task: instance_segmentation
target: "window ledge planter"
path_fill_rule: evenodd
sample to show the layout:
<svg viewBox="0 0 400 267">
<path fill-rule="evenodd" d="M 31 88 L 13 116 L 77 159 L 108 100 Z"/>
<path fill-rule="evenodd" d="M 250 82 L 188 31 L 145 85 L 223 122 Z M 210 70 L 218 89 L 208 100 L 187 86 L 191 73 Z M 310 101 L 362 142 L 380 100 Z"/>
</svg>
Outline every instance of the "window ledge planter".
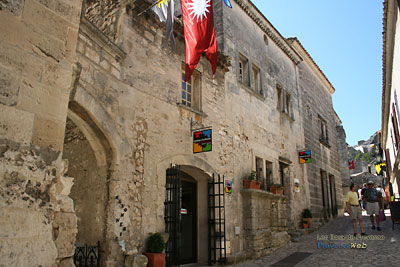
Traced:
<svg viewBox="0 0 400 267">
<path fill-rule="evenodd" d="M 243 184 L 244 188 L 249 189 L 258 189 L 258 191 L 261 187 L 261 182 L 258 182 L 256 179 L 256 173 L 255 171 L 251 171 L 250 175 L 245 179 L 243 180 Z"/>
<path fill-rule="evenodd" d="M 259 182 L 255 180 L 243 180 L 243 184 L 244 188 L 249 189 L 258 189 L 258 191 L 261 187 L 261 182 Z"/>
<path fill-rule="evenodd" d="M 283 195 L 283 191 L 284 191 L 282 186 L 280 185 L 271 185 L 270 187 L 270 191 L 271 193 Z"/>
</svg>

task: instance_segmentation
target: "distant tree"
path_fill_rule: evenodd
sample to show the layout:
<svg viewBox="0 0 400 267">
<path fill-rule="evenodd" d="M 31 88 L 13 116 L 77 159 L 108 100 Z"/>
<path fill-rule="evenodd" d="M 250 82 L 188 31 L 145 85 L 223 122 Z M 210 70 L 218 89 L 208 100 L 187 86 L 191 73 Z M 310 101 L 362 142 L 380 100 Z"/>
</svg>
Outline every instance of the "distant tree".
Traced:
<svg viewBox="0 0 400 267">
<path fill-rule="evenodd" d="M 370 152 L 362 153 L 364 152 L 358 151 L 356 157 L 355 155 L 355 159 L 357 159 L 365 162 L 368 163 L 371 161 L 372 157 Z"/>
</svg>

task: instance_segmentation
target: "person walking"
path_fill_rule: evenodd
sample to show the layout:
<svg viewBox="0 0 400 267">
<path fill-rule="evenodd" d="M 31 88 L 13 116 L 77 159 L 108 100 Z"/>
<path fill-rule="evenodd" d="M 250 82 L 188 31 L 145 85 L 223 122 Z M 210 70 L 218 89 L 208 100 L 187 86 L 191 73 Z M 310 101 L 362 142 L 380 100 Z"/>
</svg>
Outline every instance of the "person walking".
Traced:
<svg viewBox="0 0 400 267">
<path fill-rule="evenodd" d="M 366 188 L 366 184 L 364 183 L 362 187 L 363 188 L 358 189 L 358 194 L 359 200 L 361 207 L 362 211 L 365 210 L 365 209 L 363 201 L 363 194 Z"/>
<path fill-rule="evenodd" d="M 377 184 L 377 188 L 376 188 L 378 192 L 379 204 L 381 210 L 385 210 L 384 209 L 385 204 L 384 204 L 386 196 L 385 191 L 382 187 L 381 184 Z"/>
<path fill-rule="evenodd" d="M 370 217 L 371 222 L 373 231 L 375 229 L 374 216 L 376 222 L 377 228 L 375 228 L 379 231 L 381 231 L 380 225 L 379 214 L 379 199 L 378 192 L 374 187 L 374 182 L 372 181 L 368 181 L 367 185 L 368 187 L 365 191 L 363 196 L 364 206 L 366 203 L 366 207 L 367 213 Z"/>
<path fill-rule="evenodd" d="M 360 229 L 361 231 L 361 235 L 365 235 L 362 218 L 362 213 L 360 205 L 359 198 L 357 192 L 357 187 L 353 182 L 350 186 L 350 190 L 347 194 L 346 197 L 346 209 L 350 216 L 352 220 L 353 224 L 353 228 L 354 236 L 357 236 L 357 219 L 359 222 Z"/>
</svg>

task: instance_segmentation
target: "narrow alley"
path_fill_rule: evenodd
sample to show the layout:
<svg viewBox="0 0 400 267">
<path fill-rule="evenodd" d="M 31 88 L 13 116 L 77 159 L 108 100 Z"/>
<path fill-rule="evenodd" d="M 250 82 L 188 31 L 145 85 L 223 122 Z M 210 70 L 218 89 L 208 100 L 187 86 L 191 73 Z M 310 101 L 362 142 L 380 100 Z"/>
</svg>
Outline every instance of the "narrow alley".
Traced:
<svg viewBox="0 0 400 267">
<path fill-rule="evenodd" d="M 276 266 L 398 266 L 400 261 L 399 247 L 400 241 L 400 225 L 395 224 L 392 231 L 392 221 L 390 217 L 390 211 L 386 209 L 386 220 L 381 225 L 382 231 L 372 230 L 369 216 L 363 213 L 363 220 L 365 229 L 367 236 L 363 240 L 359 234 L 356 240 L 348 240 L 353 234 L 351 220 L 348 216 L 337 218 L 326 224 L 316 231 L 310 234 L 300 237 L 298 242 L 293 242 L 285 248 L 283 248 L 268 256 L 257 260 L 243 262 L 233 265 L 239 267 Z M 353 243 L 360 244 L 367 248 L 348 248 Z M 336 240 L 343 237 L 347 240 Z"/>
</svg>

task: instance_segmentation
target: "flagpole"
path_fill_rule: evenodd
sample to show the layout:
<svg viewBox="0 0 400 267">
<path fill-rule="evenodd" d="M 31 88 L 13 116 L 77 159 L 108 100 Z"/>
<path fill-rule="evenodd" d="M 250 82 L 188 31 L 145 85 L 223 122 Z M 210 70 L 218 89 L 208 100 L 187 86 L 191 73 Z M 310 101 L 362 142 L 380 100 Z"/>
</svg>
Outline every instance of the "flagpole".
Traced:
<svg viewBox="0 0 400 267">
<path fill-rule="evenodd" d="M 162 2 L 163 1 L 165 0 L 158 0 L 158 1 L 154 3 L 149 7 L 145 9 L 145 10 L 141 12 L 137 15 L 136 14 L 137 17 L 148 11 L 148 10 L 152 8 L 156 5 Z"/>
</svg>

